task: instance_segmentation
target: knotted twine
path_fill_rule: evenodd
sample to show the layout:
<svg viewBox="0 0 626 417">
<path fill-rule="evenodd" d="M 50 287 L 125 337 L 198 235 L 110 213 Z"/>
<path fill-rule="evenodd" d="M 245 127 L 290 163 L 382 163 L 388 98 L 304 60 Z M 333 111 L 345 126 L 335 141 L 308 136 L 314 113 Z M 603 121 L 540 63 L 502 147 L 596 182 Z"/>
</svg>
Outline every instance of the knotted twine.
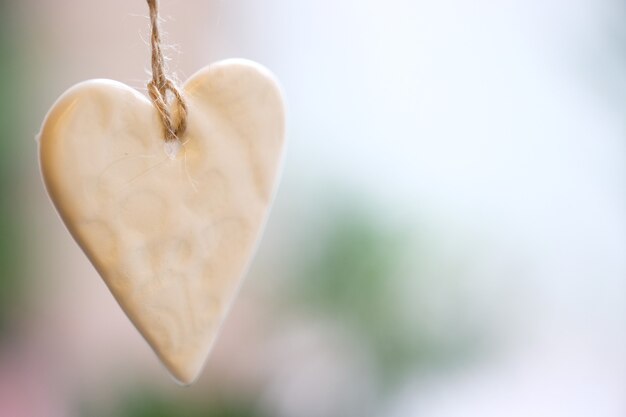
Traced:
<svg viewBox="0 0 626 417">
<path fill-rule="evenodd" d="M 173 81 L 168 78 L 165 73 L 165 60 L 162 52 L 159 25 L 159 19 L 158 0 L 147 0 L 150 11 L 151 31 L 151 53 L 152 79 L 147 85 L 150 98 L 158 111 L 161 119 L 164 131 L 164 138 L 166 142 L 178 139 L 184 134 L 187 127 L 187 106 L 181 92 L 177 88 Z M 168 91 L 172 94 L 176 102 L 176 116 L 175 121 L 170 109 L 168 98 Z"/>
</svg>

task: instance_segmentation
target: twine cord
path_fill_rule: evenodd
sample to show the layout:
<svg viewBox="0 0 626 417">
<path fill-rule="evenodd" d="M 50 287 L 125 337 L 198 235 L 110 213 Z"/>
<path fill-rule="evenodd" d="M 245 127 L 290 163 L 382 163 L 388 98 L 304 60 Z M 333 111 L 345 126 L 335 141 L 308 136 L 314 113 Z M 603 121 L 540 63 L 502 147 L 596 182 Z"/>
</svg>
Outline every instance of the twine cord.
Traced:
<svg viewBox="0 0 626 417">
<path fill-rule="evenodd" d="M 178 139 L 185 133 L 187 126 L 187 117 L 188 109 L 182 94 L 176 86 L 173 81 L 168 78 L 165 73 L 165 59 L 162 52 L 159 25 L 159 19 L 158 0 L 147 0 L 150 11 L 151 31 L 151 44 L 152 54 L 151 59 L 152 75 L 152 79 L 147 85 L 150 98 L 159 113 L 162 123 L 164 131 L 164 138 L 166 142 Z M 168 100 L 168 92 L 172 94 L 176 102 L 176 121 L 170 111 Z"/>
</svg>

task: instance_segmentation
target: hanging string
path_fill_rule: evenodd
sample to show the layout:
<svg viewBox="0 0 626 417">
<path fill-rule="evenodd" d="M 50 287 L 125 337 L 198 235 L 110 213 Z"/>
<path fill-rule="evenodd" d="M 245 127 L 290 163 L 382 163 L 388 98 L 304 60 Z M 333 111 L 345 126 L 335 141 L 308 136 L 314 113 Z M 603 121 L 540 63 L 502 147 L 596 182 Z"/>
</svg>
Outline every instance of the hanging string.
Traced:
<svg viewBox="0 0 626 417">
<path fill-rule="evenodd" d="M 154 105 L 158 111 L 163 125 L 165 142 L 171 141 L 181 137 L 184 134 L 187 127 L 187 106 L 181 93 L 175 85 L 173 81 L 168 78 L 165 73 L 165 60 L 162 52 L 159 25 L 159 19 L 158 0 L 147 0 L 150 9 L 151 31 L 151 40 L 152 56 L 151 60 L 152 72 L 152 79 L 148 84 L 148 91 Z M 172 94 L 176 102 L 176 121 L 170 111 L 168 100 L 168 92 Z"/>
</svg>

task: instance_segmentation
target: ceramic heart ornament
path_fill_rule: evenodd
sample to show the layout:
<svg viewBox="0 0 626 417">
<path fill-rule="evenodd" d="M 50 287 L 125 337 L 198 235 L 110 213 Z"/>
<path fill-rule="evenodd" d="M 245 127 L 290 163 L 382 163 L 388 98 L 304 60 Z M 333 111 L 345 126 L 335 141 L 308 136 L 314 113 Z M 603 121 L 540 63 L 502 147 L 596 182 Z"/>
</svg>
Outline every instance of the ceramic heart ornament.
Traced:
<svg viewBox="0 0 626 417">
<path fill-rule="evenodd" d="M 261 234 L 275 190 L 283 153 L 285 132 L 284 108 L 280 89 L 269 72 L 255 63 L 242 60 L 226 60 L 205 68 L 185 82 L 183 92 L 188 108 L 186 133 L 176 142 L 165 142 L 158 112 L 150 101 L 134 89 L 115 81 L 97 80 L 84 82 L 67 91 L 48 113 L 40 137 L 40 164 L 46 188 L 65 225 L 93 264 L 122 308 L 173 376 L 182 384 L 189 384 L 197 377 L 240 285 Z"/>
</svg>

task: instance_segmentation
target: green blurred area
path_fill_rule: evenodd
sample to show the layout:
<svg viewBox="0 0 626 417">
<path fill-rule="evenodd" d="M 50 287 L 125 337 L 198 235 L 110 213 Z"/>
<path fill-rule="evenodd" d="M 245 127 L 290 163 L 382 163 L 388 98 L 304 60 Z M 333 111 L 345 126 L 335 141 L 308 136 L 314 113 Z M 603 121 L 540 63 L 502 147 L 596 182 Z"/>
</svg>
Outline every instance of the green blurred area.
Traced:
<svg viewBox="0 0 626 417">
<path fill-rule="evenodd" d="M 12 24 L 7 2 L 0 2 L 0 133 L 0 196 L 0 264 L 0 343 L 6 340 L 5 333 L 9 324 L 9 315 L 21 293 L 20 282 L 24 279 L 23 257 L 24 253 L 20 226 L 22 221 L 18 213 L 17 194 L 17 183 L 16 179 L 19 174 L 20 161 L 18 149 L 19 145 L 20 121 L 20 62 L 19 47 L 14 40 Z"/>
<path fill-rule="evenodd" d="M 423 265 L 433 253 L 426 248 L 430 243 L 426 237 L 419 236 L 411 225 L 386 221 L 380 217 L 366 200 L 356 197 L 348 199 L 334 195 L 326 199 L 330 207 L 323 211 L 326 232 L 319 243 L 321 250 L 315 257 L 304 262 L 296 298 L 302 308 L 323 313 L 329 321 L 339 322 L 353 333 L 374 359 L 380 386 L 385 390 L 400 384 L 417 369 L 445 368 L 466 358 L 478 348 L 481 335 L 478 328 L 459 326 L 460 331 L 454 338 L 441 338 L 417 321 L 411 325 L 406 325 L 407 307 L 398 294 L 410 282 L 411 288 L 420 288 L 420 294 L 414 294 L 414 303 L 420 303 L 437 287 L 454 285 L 454 281 L 433 283 L 424 271 Z M 453 298 L 454 290 L 445 287 L 446 293 Z"/>
<path fill-rule="evenodd" d="M 327 215 L 325 228 L 328 232 L 320 244 L 321 252 L 303 267 L 299 298 L 306 308 L 322 312 L 331 320 L 341 322 L 361 339 L 378 361 L 378 370 L 385 379 L 398 377 L 414 361 L 423 353 L 419 335 L 406 333 L 398 325 L 401 314 L 393 291 L 397 286 L 397 282 L 408 253 L 409 236 L 402 229 L 390 230 L 368 211 L 366 202 L 356 200 L 352 201 L 334 200 L 333 208 L 325 211 Z"/>
<path fill-rule="evenodd" d="M 169 395 L 164 395 L 160 392 L 147 390 L 139 387 L 136 392 L 131 392 L 119 404 L 114 407 L 114 411 L 104 414 L 100 411 L 85 407 L 81 414 L 86 417 L 183 417 L 270 417 L 261 413 L 251 400 L 247 398 L 229 399 L 214 399 L 210 401 L 196 401 L 186 402 Z"/>
</svg>

